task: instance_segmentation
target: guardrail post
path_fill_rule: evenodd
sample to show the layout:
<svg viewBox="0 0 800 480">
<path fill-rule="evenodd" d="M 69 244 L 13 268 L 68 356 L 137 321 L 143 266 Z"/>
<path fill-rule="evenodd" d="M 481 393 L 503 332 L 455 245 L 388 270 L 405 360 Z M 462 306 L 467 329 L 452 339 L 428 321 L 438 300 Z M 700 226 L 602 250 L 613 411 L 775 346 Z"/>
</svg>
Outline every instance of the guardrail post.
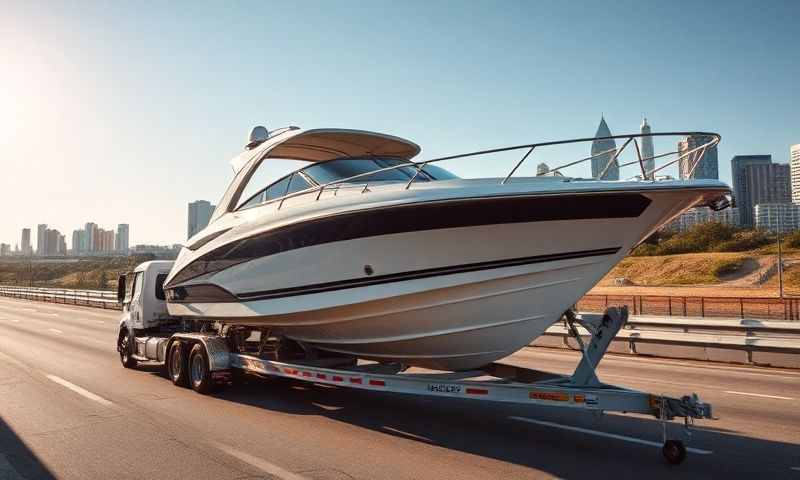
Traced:
<svg viewBox="0 0 800 480">
<path fill-rule="evenodd" d="M 704 297 L 700 297 L 701 303 L 701 317 L 705 317 L 705 312 Z"/>
<path fill-rule="evenodd" d="M 686 317 L 687 315 L 687 297 L 683 297 L 683 316 Z"/>
<path fill-rule="evenodd" d="M 740 318 L 744 318 L 743 302 L 743 298 L 741 297 L 739 297 L 740 309 Z"/>
</svg>

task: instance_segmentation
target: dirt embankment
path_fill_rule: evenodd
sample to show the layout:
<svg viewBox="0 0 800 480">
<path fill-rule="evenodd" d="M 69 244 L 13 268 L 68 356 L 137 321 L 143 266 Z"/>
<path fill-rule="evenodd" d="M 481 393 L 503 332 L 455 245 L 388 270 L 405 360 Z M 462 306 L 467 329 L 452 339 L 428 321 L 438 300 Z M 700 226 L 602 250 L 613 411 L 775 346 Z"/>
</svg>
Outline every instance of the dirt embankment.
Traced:
<svg viewBox="0 0 800 480">
<path fill-rule="evenodd" d="M 756 252 L 746 253 L 706 253 L 642 257 L 628 257 L 621 262 L 592 289 L 591 294 L 660 295 L 738 297 L 765 297 L 778 296 L 777 256 Z M 800 253 L 791 252 L 784 257 L 784 295 L 800 295 Z"/>
</svg>

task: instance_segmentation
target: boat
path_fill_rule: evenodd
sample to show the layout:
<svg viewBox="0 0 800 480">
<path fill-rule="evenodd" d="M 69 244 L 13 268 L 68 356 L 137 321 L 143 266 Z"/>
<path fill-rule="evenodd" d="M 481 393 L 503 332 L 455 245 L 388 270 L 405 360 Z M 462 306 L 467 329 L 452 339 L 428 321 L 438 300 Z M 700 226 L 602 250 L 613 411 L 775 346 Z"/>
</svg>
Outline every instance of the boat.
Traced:
<svg viewBox="0 0 800 480">
<path fill-rule="evenodd" d="M 623 146 L 555 168 L 539 165 L 536 176 L 513 176 L 537 150 L 596 140 L 590 138 L 514 146 L 414 162 L 421 149 L 414 142 L 390 135 L 360 130 L 288 128 L 272 131 L 256 126 L 244 151 L 231 161 L 235 174 L 205 229 L 188 240 L 164 284 L 169 314 L 276 332 L 305 346 L 360 358 L 452 371 L 479 368 L 521 349 L 542 334 L 634 248 L 662 225 L 693 206 L 726 207 L 730 187 L 715 179 L 678 180 L 658 174 L 663 167 L 647 169 L 659 155 L 621 164 L 621 152 L 632 142 L 638 148 L 639 134 L 608 137 L 625 141 Z M 441 161 L 517 152 L 525 153 L 506 177 L 462 179 L 437 164 Z M 690 172 L 720 137 L 714 133 L 676 132 L 649 136 L 693 135 L 708 141 L 670 162 L 690 162 Z M 566 168 L 599 157 L 609 160 L 599 179 L 563 175 Z M 285 160 L 301 161 L 302 167 L 272 182 L 263 182 L 259 172 Z M 611 164 L 621 168 L 632 164 L 641 174 L 629 180 L 602 180 Z"/>
</svg>

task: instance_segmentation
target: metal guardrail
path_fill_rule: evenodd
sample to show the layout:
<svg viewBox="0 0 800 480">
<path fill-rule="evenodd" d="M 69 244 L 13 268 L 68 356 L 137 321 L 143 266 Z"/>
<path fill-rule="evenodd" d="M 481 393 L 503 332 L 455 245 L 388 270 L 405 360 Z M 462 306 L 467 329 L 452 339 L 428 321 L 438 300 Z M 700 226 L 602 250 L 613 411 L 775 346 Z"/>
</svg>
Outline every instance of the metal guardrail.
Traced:
<svg viewBox="0 0 800 480">
<path fill-rule="evenodd" d="M 37 287 L 0 286 L 0 296 L 65 304 L 78 305 L 109 309 L 119 309 L 121 308 L 117 301 L 116 291 L 64 289 Z"/>
<path fill-rule="evenodd" d="M 711 320 L 699 318 L 673 319 L 661 317 L 630 317 L 626 325 L 615 337 L 615 341 L 628 342 L 630 353 L 636 353 L 636 343 L 651 343 L 663 345 L 741 350 L 749 352 L 753 351 L 779 353 L 800 353 L 800 325 L 789 322 L 762 322 L 755 320 Z M 545 335 L 563 338 L 565 346 L 573 347 L 568 341 L 572 337 L 565 323 L 557 323 L 546 330 Z M 581 336 L 590 337 L 590 332 L 578 326 Z"/>
</svg>

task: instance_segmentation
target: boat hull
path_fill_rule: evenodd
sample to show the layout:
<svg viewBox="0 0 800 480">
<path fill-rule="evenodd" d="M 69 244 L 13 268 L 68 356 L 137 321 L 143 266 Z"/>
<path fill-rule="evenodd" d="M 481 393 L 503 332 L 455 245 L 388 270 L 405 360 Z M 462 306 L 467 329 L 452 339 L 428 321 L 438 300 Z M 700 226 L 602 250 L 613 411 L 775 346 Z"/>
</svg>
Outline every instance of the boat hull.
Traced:
<svg viewBox="0 0 800 480">
<path fill-rule="evenodd" d="M 448 219 L 440 229 L 435 225 L 401 231 L 377 232 L 381 216 L 359 221 L 359 229 L 373 234 L 361 236 L 340 233 L 355 221 L 342 223 L 332 233 L 330 223 L 312 234 L 295 232 L 286 240 L 274 236 L 262 243 L 271 253 L 184 281 L 184 288 L 211 286 L 229 294 L 229 299 L 190 298 L 168 304 L 171 314 L 222 320 L 226 323 L 278 329 L 288 337 L 323 349 L 366 358 L 446 370 L 464 370 L 483 366 L 528 345 L 600 280 L 630 249 L 667 220 L 721 190 L 717 189 L 670 189 L 628 194 L 628 201 L 639 201 L 640 208 L 602 211 L 584 218 L 560 218 L 563 213 L 524 211 L 501 223 L 487 223 L 475 218 L 463 220 L 461 226 Z M 414 224 L 413 215 L 405 218 L 396 203 L 382 211 L 392 230 L 402 223 Z M 313 238 L 307 243 L 294 244 L 297 238 Z M 528 208 L 534 209 L 543 204 L 529 203 Z"/>
</svg>

